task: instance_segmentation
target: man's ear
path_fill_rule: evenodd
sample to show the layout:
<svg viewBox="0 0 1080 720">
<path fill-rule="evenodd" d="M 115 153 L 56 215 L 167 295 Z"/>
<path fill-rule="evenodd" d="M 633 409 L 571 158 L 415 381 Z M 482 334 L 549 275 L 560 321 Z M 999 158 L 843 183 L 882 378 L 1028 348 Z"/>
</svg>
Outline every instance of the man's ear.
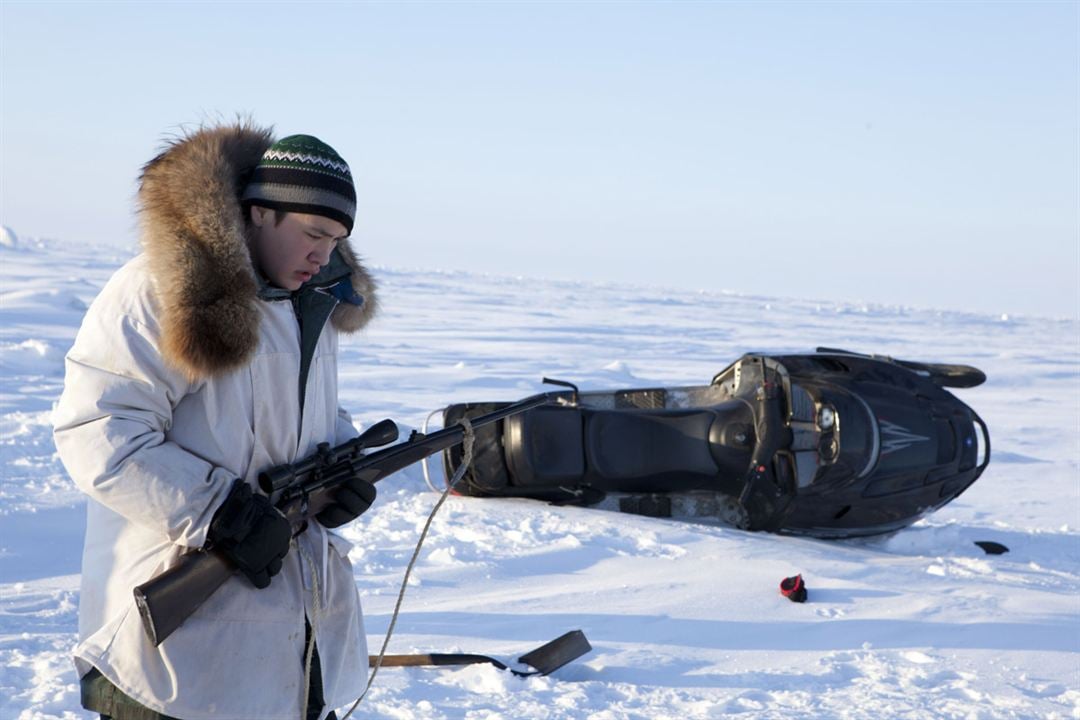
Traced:
<svg viewBox="0 0 1080 720">
<path fill-rule="evenodd" d="M 256 227 L 262 227 L 264 223 L 266 215 L 270 210 L 254 205 L 249 206 L 251 223 Z"/>
</svg>

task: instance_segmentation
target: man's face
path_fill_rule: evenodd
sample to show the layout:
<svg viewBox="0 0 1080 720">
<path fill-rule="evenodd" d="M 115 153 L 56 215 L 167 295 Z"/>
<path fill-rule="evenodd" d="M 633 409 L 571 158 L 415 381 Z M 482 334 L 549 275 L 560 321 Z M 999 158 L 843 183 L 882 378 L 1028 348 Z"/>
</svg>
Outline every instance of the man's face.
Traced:
<svg viewBox="0 0 1080 720">
<path fill-rule="evenodd" d="M 252 205 L 250 210 L 255 232 L 252 250 L 254 262 L 263 275 L 275 286 L 291 291 L 297 289 L 328 263 L 332 251 L 339 241 L 347 237 L 348 232 L 344 225 L 335 220 L 317 215 L 288 212 L 277 225 L 274 210 Z"/>
</svg>

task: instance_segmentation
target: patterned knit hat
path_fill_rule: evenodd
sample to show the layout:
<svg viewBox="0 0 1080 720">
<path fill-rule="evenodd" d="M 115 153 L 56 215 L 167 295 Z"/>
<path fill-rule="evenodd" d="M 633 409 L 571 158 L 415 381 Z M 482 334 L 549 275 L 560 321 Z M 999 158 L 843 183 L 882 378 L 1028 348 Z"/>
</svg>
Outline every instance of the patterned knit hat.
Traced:
<svg viewBox="0 0 1080 720">
<path fill-rule="evenodd" d="M 292 135 L 277 141 L 263 155 L 242 195 L 242 206 L 257 205 L 273 209 L 324 216 L 342 223 L 351 234 L 356 208 L 356 196 L 350 170 L 346 163 L 331 147 L 314 137 L 307 135 Z"/>
</svg>

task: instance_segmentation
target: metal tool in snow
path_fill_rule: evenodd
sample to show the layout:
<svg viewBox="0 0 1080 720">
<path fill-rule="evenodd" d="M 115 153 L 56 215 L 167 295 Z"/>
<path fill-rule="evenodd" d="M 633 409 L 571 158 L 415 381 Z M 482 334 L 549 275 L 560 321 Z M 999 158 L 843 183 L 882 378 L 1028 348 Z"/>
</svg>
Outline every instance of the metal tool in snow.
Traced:
<svg viewBox="0 0 1080 720">
<path fill-rule="evenodd" d="M 462 666 L 487 663 L 493 665 L 500 670 L 508 671 L 519 677 L 546 676 L 591 651 L 592 647 L 581 630 L 573 630 L 519 657 L 517 662 L 532 667 L 533 671 L 524 671 L 511 668 L 502 661 L 487 655 L 458 653 L 406 654 L 384 655 L 381 662 L 382 667 L 407 667 Z M 374 667 L 378 661 L 378 656 L 369 656 L 369 666 Z"/>
</svg>

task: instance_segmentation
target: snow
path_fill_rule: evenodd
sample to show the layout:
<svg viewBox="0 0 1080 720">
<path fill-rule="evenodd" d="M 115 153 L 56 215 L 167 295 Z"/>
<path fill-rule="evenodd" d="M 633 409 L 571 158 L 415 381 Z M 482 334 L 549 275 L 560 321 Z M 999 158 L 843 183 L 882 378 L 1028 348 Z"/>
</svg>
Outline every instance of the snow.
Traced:
<svg viewBox="0 0 1080 720">
<path fill-rule="evenodd" d="M 583 629 L 595 649 L 549 677 L 520 679 L 492 667 L 383 669 L 356 716 L 396 718 L 580 718 L 586 720 L 741 717 L 746 718 L 1079 718 L 1080 700 L 1080 326 L 1075 319 L 960 313 L 922 308 L 790 299 L 762 284 L 760 297 L 714 289 L 691 291 L 375 267 L 382 289 L 383 315 L 363 334 L 342 343 L 342 401 L 364 426 L 389 416 L 409 430 L 449 402 L 517 399 L 540 390 L 541 376 L 570 380 L 585 389 L 703 383 L 745 351 L 803 351 L 822 345 L 930 361 L 974 363 L 989 375 L 985 386 L 958 392 L 991 427 L 995 456 L 985 476 L 956 501 L 910 528 L 885 537 L 845 541 L 794 538 L 518 500 L 449 499 L 436 518 L 409 587 L 389 652 L 479 652 L 513 663 L 518 656 L 572 629 Z M 126 255 L 110 248 L 21 239 L 5 227 L 0 259 L 0 719 L 83 718 L 70 652 L 75 642 L 85 502 L 65 476 L 52 445 L 49 413 L 63 383 L 63 358 L 88 304 Z M 436 498 L 415 466 L 381 483 L 374 509 L 346 529 L 373 650 L 381 645 L 407 561 Z M 780 579 L 801 572 L 810 593 L 806 604 L 791 604 L 776 591 Z M 1004 543 L 1010 552 L 991 557 L 973 544 L 980 539 Z"/>
<path fill-rule="evenodd" d="M 18 238 L 14 230 L 6 226 L 0 226 L 0 246 L 10 248 L 14 248 L 18 246 Z"/>
</svg>

